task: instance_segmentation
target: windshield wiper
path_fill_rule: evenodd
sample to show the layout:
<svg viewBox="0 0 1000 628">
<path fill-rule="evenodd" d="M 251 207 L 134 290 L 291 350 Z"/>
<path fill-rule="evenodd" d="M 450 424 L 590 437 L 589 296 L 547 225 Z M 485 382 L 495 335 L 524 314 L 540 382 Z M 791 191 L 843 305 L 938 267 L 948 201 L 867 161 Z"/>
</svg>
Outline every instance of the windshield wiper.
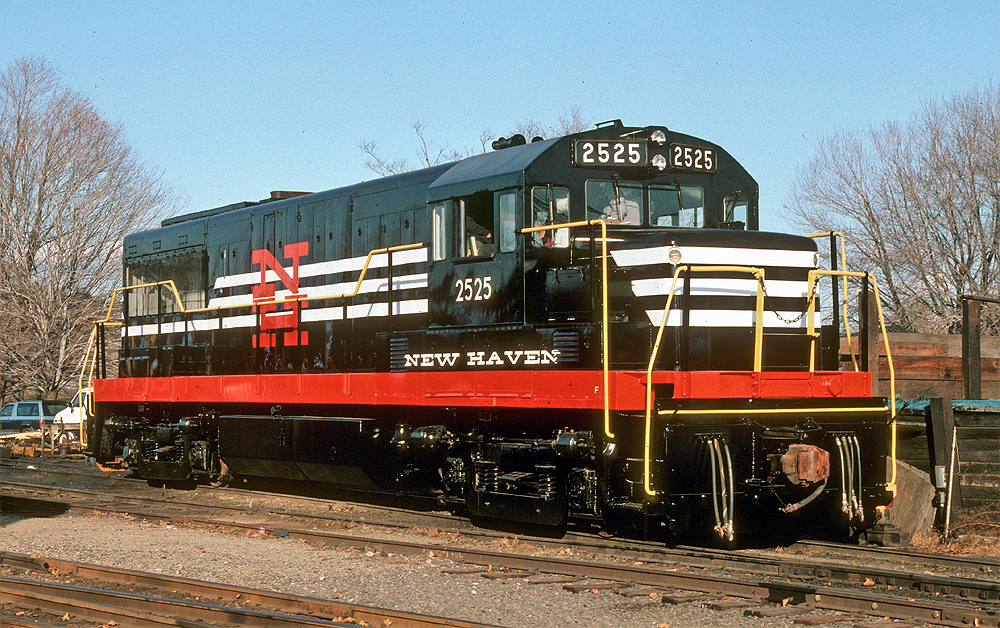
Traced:
<svg viewBox="0 0 1000 628">
<path fill-rule="evenodd" d="M 731 205 L 727 202 L 724 203 L 724 216 L 723 221 L 728 222 L 734 220 L 734 211 L 742 193 L 741 190 L 734 190 L 729 197 L 726 198 L 726 202 L 731 199 Z"/>
<path fill-rule="evenodd" d="M 623 220 L 620 191 L 618 181 L 618 173 L 611 173 L 611 179 L 615 195 L 615 205 L 618 216 L 617 217 L 618 220 Z"/>
</svg>

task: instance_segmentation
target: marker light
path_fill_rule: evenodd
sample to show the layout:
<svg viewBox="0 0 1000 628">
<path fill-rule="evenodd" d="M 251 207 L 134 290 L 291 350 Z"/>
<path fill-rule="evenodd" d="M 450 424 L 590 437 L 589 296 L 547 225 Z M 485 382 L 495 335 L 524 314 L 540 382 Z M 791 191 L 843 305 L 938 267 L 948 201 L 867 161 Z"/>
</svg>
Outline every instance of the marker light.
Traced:
<svg viewBox="0 0 1000 628">
<path fill-rule="evenodd" d="M 651 164 L 661 171 L 665 169 L 667 164 L 666 158 L 661 154 L 657 154 L 652 157 Z"/>
<path fill-rule="evenodd" d="M 661 145 L 665 143 L 666 139 L 665 133 L 661 130 L 655 130 L 650 137 L 651 140 Z"/>
<path fill-rule="evenodd" d="M 669 249 L 667 256 L 671 264 L 676 264 L 681 261 L 682 257 L 681 249 L 673 247 Z"/>
</svg>

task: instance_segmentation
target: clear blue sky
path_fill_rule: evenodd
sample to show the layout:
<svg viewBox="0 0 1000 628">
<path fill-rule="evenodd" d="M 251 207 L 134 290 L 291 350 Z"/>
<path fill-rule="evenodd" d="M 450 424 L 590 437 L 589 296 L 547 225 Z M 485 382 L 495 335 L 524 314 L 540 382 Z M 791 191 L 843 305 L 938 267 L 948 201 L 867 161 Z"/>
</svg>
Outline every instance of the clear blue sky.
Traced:
<svg viewBox="0 0 1000 628">
<path fill-rule="evenodd" d="M 760 183 L 762 228 L 788 230 L 776 213 L 787 201 L 795 170 L 806 164 L 824 135 L 910 117 L 924 102 L 989 84 L 1000 65 L 1000 6 L 994 0 L 939 2 L 686 2 L 657 0 L 622 3 L 582 0 L 537 2 L 176 2 L 0 0 L 0 66 L 22 56 L 42 56 L 60 70 L 63 84 L 89 96 L 105 117 L 122 125 L 132 146 L 182 199 L 182 211 L 195 211 L 239 201 L 262 199 L 275 189 L 318 191 L 373 178 L 358 143 L 373 139 L 387 156 L 404 156 L 416 163 L 417 139 L 410 126 L 419 119 L 436 146 L 475 147 L 486 128 L 500 136 L 525 119 L 551 124 L 574 105 L 592 122 L 620 118 L 628 125 L 658 124 L 719 143 L 743 163 Z"/>
</svg>

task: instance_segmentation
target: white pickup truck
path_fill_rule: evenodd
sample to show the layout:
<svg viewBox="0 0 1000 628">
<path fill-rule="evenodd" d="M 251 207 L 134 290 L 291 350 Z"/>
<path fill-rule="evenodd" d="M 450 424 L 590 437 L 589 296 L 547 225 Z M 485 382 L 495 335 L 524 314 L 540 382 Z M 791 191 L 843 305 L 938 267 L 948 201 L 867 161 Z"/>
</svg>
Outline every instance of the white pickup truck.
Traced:
<svg viewBox="0 0 1000 628">
<path fill-rule="evenodd" d="M 67 407 L 56 414 L 51 427 L 52 438 L 55 445 L 60 445 L 60 440 L 64 442 L 68 441 L 72 442 L 79 440 L 82 419 L 86 417 L 87 407 L 92 388 L 88 387 L 77 392 Z"/>
</svg>

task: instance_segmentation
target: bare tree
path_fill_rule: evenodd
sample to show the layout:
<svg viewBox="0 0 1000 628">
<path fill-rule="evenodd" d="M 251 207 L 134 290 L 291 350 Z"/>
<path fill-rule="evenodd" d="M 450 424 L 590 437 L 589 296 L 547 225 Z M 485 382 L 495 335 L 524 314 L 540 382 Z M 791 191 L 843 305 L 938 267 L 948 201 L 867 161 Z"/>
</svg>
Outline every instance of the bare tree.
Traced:
<svg viewBox="0 0 1000 628">
<path fill-rule="evenodd" d="M 521 134 L 529 141 L 536 137 L 547 138 L 561 137 L 586 130 L 592 126 L 593 122 L 589 120 L 585 120 L 581 117 L 579 105 L 563 112 L 555 125 L 546 126 L 532 119 L 521 122 L 515 125 L 515 132 Z"/>
<path fill-rule="evenodd" d="M 836 230 L 845 234 L 850 242 L 854 269 L 871 271 L 878 279 L 888 317 L 897 329 L 927 333 L 956 331 L 961 325 L 961 294 L 997 296 L 1000 267 L 1000 91 L 992 87 L 929 102 L 906 124 L 889 123 L 860 132 L 842 132 L 823 140 L 811 162 L 799 172 L 793 186 L 789 217 L 805 229 L 819 231 Z M 997 329 L 1000 320 L 983 321 Z"/>
<path fill-rule="evenodd" d="M 419 140 L 417 153 L 420 165 L 412 167 L 406 157 L 387 158 L 380 154 L 379 146 L 372 140 L 365 140 L 357 146 L 368 156 L 365 162 L 366 167 L 382 176 L 406 172 L 414 169 L 433 166 L 465 158 L 477 153 L 486 153 L 497 136 L 491 130 L 484 130 L 479 136 L 481 147 L 475 150 L 469 149 L 459 150 L 446 146 L 436 146 L 433 141 L 427 139 L 425 122 L 416 121 L 412 126 Z M 580 107 L 576 106 L 563 113 L 556 125 L 546 127 L 541 123 L 531 119 L 516 124 L 511 135 L 518 133 L 530 141 L 535 137 L 549 138 L 567 135 L 585 130 L 593 124 L 589 121 L 583 120 L 580 114 Z"/>
<path fill-rule="evenodd" d="M 59 394 L 76 379 L 94 319 L 101 317 L 111 291 L 120 283 L 121 240 L 127 233 L 149 225 L 167 210 L 172 197 L 157 175 L 143 167 L 125 140 L 121 126 L 105 121 L 87 97 L 60 86 L 57 73 L 41 59 L 23 59 L 13 62 L 0 77 L 0 246 L 3 250 L 5 271 L 0 278 L 0 313 L 7 329 L 0 336 L 0 376 L 6 393 L 31 391 L 44 397 Z"/>
<path fill-rule="evenodd" d="M 558 121 L 557 126 L 553 128 L 550 137 L 558 137 L 581 132 L 590 128 L 594 124 L 591 119 L 583 119 L 580 112 L 580 106 L 575 106 L 567 111 L 563 112 Z"/>
<path fill-rule="evenodd" d="M 417 152 L 420 163 L 416 168 L 425 168 L 460 159 L 469 156 L 469 152 L 462 153 L 447 146 L 438 147 L 425 136 L 426 123 L 418 121 L 411 125 L 418 138 L 419 144 Z M 371 140 L 367 140 L 359 144 L 359 147 L 368 157 L 364 165 L 381 176 L 403 173 L 414 169 L 405 157 L 385 158 L 379 154 L 379 150 L 375 142 Z"/>
</svg>

